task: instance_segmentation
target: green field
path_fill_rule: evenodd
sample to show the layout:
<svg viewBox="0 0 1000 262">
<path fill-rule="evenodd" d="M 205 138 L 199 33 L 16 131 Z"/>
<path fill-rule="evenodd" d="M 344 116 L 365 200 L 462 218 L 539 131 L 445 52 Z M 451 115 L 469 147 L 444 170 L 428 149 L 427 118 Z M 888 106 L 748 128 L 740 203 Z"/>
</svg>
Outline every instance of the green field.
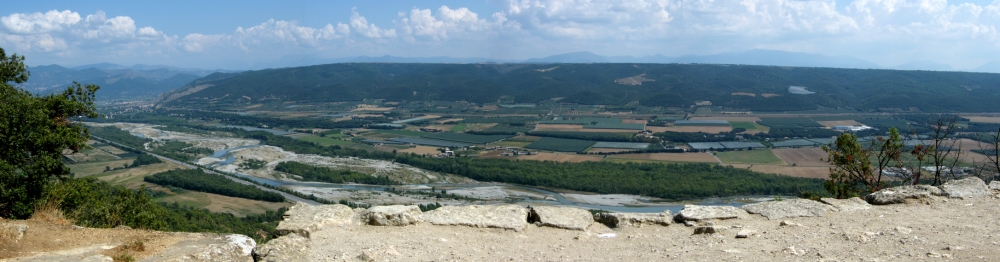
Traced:
<svg viewBox="0 0 1000 262">
<path fill-rule="evenodd" d="M 544 137 L 524 147 L 526 148 L 566 152 L 581 152 L 585 150 L 595 143 L 595 141 L 556 138 L 548 137 Z"/>
<path fill-rule="evenodd" d="M 421 137 L 419 136 L 427 135 L 428 133 L 416 131 L 404 130 L 375 130 L 374 133 L 387 134 L 402 136 Z"/>
<path fill-rule="evenodd" d="M 464 131 L 466 127 L 466 123 L 458 123 L 450 130 L 453 132 L 459 132 Z"/>
<path fill-rule="evenodd" d="M 506 141 L 501 141 L 489 144 L 491 145 L 489 146 L 495 146 L 512 147 L 521 148 L 526 146 L 532 143 L 533 142 L 527 141 L 510 141 L 504 140 Z"/>
<path fill-rule="evenodd" d="M 729 122 L 730 126 L 735 129 L 736 128 L 743 128 L 747 130 L 757 130 L 757 126 L 755 123 L 751 122 Z"/>
<path fill-rule="evenodd" d="M 436 133 L 428 134 L 421 137 L 426 138 L 448 141 L 460 142 L 464 143 L 477 144 L 483 144 L 492 142 L 507 138 L 512 137 L 511 135 L 477 135 L 461 133 L 442 132 L 440 133 Z"/>
<path fill-rule="evenodd" d="M 756 149 L 758 150 L 740 151 L 735 151 L 719 152 L 714 155 L 723 162 L 728 164 L 732 163 L 755 164 L 784 165 L 785 163 L 770 150 L 766 149 Z"/>
<path fill-rule="evenodd" d="M 296 139 L 303 141 L 312 142 L 322 146 L 339 145 L 343 146 L 348 145 L 354 144 L 353 142 L 341 140 L 336 138 L 322 137 L 311 135 L 307 136 L 301 136 Z"/>
</svg>

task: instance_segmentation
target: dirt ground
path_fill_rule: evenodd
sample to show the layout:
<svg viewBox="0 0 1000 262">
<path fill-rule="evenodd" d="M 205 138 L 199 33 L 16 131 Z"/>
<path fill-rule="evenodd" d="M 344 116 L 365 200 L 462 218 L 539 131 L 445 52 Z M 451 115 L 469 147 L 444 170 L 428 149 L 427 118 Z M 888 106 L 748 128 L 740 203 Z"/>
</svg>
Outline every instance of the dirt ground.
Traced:
<svg viewBox="0 0 1000 262">
<path fill-rule="evenodd" d="M 542 152 L 535 155 L 518 155 L 516 159 L 529 160 L 546 161 L 544 160 L 559 162 L 573 162 L 596 161 L 600 161 L 604 158 L 602 156 L 594 155 L 585 155 L 569 153 L 552 153 Z"/>
<path fill-rule="evenodd" d="M 388 261 L 668 261 L 944 261 L 993 261 L 1000 256 L 1000 246 L 995 239 L 1000 233 L 1000 201 L 988 197 L 969 200 L 945 200 L 937 197 L 927 204 L 906 204 L 874 207 L 866 210 L 827 213 L 824 217 L 806 217 L 769 220 L 758 215 L 751 215 L 747 218 L 714 221 L 714 225 L 728 229 L 716 234 L 692 234 L 694 229 L 679 224 L 611 229 L 596 223 L 583 232 L 530 225 L 520 232 L 510 230 L 422 224 L 402 227 L 359 226 L 353 227 L 329 227 L 311 234 L 312 248 L 308 252 L 310 260 L 351 260 L 364 253 L 370 258 Z M 735 234 L 743 229 L 755 231 L 748 238 L 738 239 Z M 781 226 L 783 220 L 796 225 Z"/>
<path fill-rule="evenodd" d="M 796 177 L 811 178 L 819 178 L 824 179 L 829 178 L 829 167 L 814 167 L 777 165 L 761 165 L 739 164 L 726 164 L 738 168 L 747 168 L 754 171 L 765 173 L 769 173 L 778 174 Z"/>
<path fill-rule="evenodd" d="M 649 122 L 647 120 L 637 119 L 624 119 L 623 118 L 622 123 L 627 124 L 645 124 Z"/>
<path fill-rule="evenodd" d="M 798 166 L 827 167 L 830 164 L 823 160 L 827 158 L 829 154 L 818 147 L 809 147 L 807 148 L 786 148 L 772 149 L 772 152 L 784 161 L 790 164 L 794 163 Z"/>
<path fill-rule="evenodd" d="M 411 148 L 407 149 L 399 150 L 399 152 L 410 153 L 434 155 L 441 153 L 441 152 L 437 150 L 440 147 L 424 146 L 418 146 Z"/>
<path fill-rule="evenodd" d="M 972 122 L 985 123 L 1000 123 L 1000 117 L 992 117 L 972 116 L 964 116 L 962 117 L 969 119 L 971 123 Z"/>
<path fill-rule="evenodd" d="M 691 117 L 690 120 L 727 120 L 733 122 L 753 122 L 760 121 L 762 120 L 758 117 L 738 116 L 728 116 L 724 117 Z"/>
<path fill-rule="evenodd" d="M 102 253 L 111 257 L 115 257 L 123 252 L 111 248 L 117 245 L 141 241 L 145 251 L 138 252 L 133 250 L 128 253 L 137 260 L 149 255 L 155 254 L 178 242 L 181 238 L 166 232 L 143 230 L 121 229 L 75 228 L 72 224 L 65 221 L 59 222 L 37 219 L 13 221 L 0 218 L 0 231 L 4 230 L 4 225 L 10 223 L 27 225 L 29 227 L 23 238 L 15 243 L 12 239 L 5 239 L 4 232 L 0 232 L 0 261 L 9 258 L 31 256 L 43 252 L 78 249 L 79 250 L 94 250 L 109 249 Z"/>
<path fill-rule="evenodd" d="M 709 153 L 648 153 L 644 154 L 624 154 L 609 156 L 615 158 L 622 158 L 644 160 L 671 161 L 669 162 L 699 162 L 716 163 L 719 161 Z"/>
<path fill-rule="evenodd" d="M 854 120 L 838 120 L 834 121 L 818 121 L 816 122 L 828 128 L 831 128 L 835 126 L 858 126 L 863 125 L 863 124 Z"/>
<path fill-rule="evenodd" d="M 702 132 L 715 134 L 716 133 L 724 132 L 728 132 L 732 131 L 732 127 L 728 126 L 676 126 L 672 127 L 652 126 L 647 126 L 646 129 L 655 132 L 665 132 L 669 131 L 674 132 Z"/>
</svg>

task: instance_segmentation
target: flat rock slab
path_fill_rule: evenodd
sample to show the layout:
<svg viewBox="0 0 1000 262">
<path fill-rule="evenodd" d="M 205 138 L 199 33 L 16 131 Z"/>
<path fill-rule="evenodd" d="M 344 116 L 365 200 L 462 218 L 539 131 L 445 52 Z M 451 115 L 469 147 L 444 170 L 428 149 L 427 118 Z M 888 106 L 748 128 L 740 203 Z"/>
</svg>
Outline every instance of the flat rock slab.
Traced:
<svg viewBox="0 0 1000 262">
<path fill-rule="evenodd" d="M 778 219 L 790 217 L 811 217 L 822 216 L 829 212 L 837 211 L 837 209 L 829 205 L 815 201 L 804 199 L 788 199 L 790 200 L 764 202 L 745 205 L 742 208 L 750 213 L 763 215 L 769 219 Z"/>
<path fill-rule="evenodd" d="M 927 198 L 934 196 L 939 196 L 943 195 L 943 191 L 937 187 L 926 185 L 909 185 L 884 189 L 870 194 L 865 197 L 866 201 L 871 204 L 876 205 L 898 204 L 903 203 L 908 200 Z"/>
<path fill-rule="evenodd" d="M 857 197 L 846 199 L 824 198 L 820 198 L 820 202 L 830 205 L 836 208 L 841 212 L 846 212 L 850 211 L 870 209 L 871 205 L 861 199 Z"/>
<path fill-rule="evenodd" d="M 272 261 L 276 262 L 291 261 L 309 261 L 308 253 L 311 246 L 310 239 L 301 236 L 297 234 L 291 234 L 271 240 L 264 244 L 256 247 L 253 251 L 253 258 L 257 261 Z"/>
<path fill-rule="evenodd" d="M 746 211 L 732 206 L 711 206 L 689 205 L 685 205 L 683 209 L 678 214 L 678 218 L 683 221 L 695 221 L 715 219 L 726 219 L 741 218 L 748 215 Z"/>
<path fill-rule="evenodd" d="M 961 179 L 948 181 L 940 186 L 941 189 L 945 195 L 951 198 L 963 198 L 961 199 L 986 196 L 990 194 L 990 190 L 987 186 L 984 181 L 977 177 L 968 177 Z"/>
<path fill-rule="evenodd" d="M 502 228 L 518 231 L 523 230 L 527 224 L 528 209 L 520 206 L 512 205 L 471 205 L 467 206 L 446 206 L 424 213 L 423 220 L 435 225 L 459 225 L 475 227 Z"/>
<path fill-rule="evenodd" d="M 378 206 L 370 208 L 361 213 L 361 218 L 362 222 L 370 225 L 381 226 L 402 226 L 415 224 L 421 221 L 422 212 L 420 210 L 418 206 L 412 206 L 394 205 L 392 206 Z"/>
<path fill-rule="evenodd" d="M 281 236 L 293 233 L 299 234 L 305 237 L 309 237 L 310 233 L 319 230 L 324 227 L 334 225 L 349 225 L 359 223 L 355 218 L 355 212 L 348 206 L 338 204 L 334 205 L 324 205 L 312 206 L 302 203 L 297 203 L 288 210 L 284 215 L 284 219 L 276 228 L 276 233 Z"/>
<path fill-rule="evenodd" d="M 255 241 L 247 236 L 236 234 L 207 234 L 185 233 L 174 233 L 184 235 L 187 239 L 180 241 L 157 254 L 143 259 L 143 261 L 149 261 L 153 262 L 162 261 L 253 261 L 252 252 L 256 246 Z"/>
<path fill-rule="evenodd" d="M 536 206 L 531 208 L 529 219 L 530 222 L 539 222 L 542 226 L 546 226 L 574 230 L 586 230 L 594 221 L 593 215 L 589 211 L 577 208 L 569 207 L 547 206 Z"/>
<path fill-rule="evenodd" d="M 598 213 L 594 215 L 594 220 L 612 228 L 631 227 L 641 227 L 647 225 L 656 225 L 667 226 L 672 223 L 672 216 L 669 210 L 661 213 Z"/>
</svg>

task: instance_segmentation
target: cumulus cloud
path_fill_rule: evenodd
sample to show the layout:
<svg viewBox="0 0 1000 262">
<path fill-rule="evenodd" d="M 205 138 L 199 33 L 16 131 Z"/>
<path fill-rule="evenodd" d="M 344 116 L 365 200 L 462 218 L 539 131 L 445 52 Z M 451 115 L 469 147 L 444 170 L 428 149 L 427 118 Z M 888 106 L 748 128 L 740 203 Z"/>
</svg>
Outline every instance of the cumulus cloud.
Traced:
<svg viewBox="0 0 1000 262">
<path fill-rule="evenodd" d="M 480 19 L 477 13 L 473 12 L 466 8 L 462 8 L 452 9 L 446 6 L 443 6 L 438 9 L 436 14 L 432 14 L 431 9 L 419 9 L 415 8 L 411 10 L 408 16 L 404 13 L 400 13 L 400 19 L 397 24 L 400 29 L 403 38 L 411 43 L 419 40 L 441 41 L 449 39 L 449 35 L 483 32 L 487 30 L 494 30 L 498 24 L 489 22 L 484 19 Z"/>
<path fill-rule="evenodd" d="M 67 10 L 62 11 L 52 10 L 45 13 L 41 13 L 23 14 L 17 13 L 2 17 L 0 21 L 9 32 L 16 34 L 39 34 L 62 30 L 64 28 L 80 22 L 81 18 L 78 13 Z"/>
</svg>

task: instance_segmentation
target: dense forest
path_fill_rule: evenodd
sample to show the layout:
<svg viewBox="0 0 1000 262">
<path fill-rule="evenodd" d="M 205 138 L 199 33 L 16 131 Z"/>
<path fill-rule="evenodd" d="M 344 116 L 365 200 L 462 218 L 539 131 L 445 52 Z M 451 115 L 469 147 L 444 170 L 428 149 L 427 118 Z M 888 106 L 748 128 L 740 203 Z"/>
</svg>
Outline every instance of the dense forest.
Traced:
<svg viewBox="0 0 1000 262">
<path fill-rule="evenodd" d="M 376 177 L 371 175 L 355 172 L 348 170 L 335 170 L 330 168 L 314 166 L 292 161 L 279 163 L 275 168 L 276 171 L 284 172 L 299 176 L 302 181 L 312 181 L 334 183 L 356 183 L 382 185 L 398 185 L 399 183 L 391 180 L 384 176 L 380 177 Z"/>
<path fill-rule="evenodd" d="M 645 106 L 688 107 L 699 101 L 710 101 L 716 106 L 757 111 L 790 111 L 848 107 L 863 111 L 890 109 L 909 111 L 912 107 L 924 112 L 994 112 L 1000 110 L 993 106 L 1000 98 L 1000 74 L 952 72 L 821 68 L 734 65 L 680 64 L 561 64 L 553 70 L 540 70 L 555 66 L 544 64 L 418 64 L 345 63 L 302 67 L 249 71 L 224 77 L 214 75 L 201 79 L 163 96 L 160 106 L 192 108 L 244 105 L 269 100 L 327 102 L 384 99 L 391 101 L 407 101 L 428 100 L 492 103 L 502 98 L 521 103 L 533 103 L 557 97 L 565 97 L 561 102 L 585 104 L 624 105 L 637 100 Z M 619 85 L 614 80 L 643 74 L 651 81 L 636 85 Z M 812 94 L 794 94 L 789 92 L 789 86 L 803 86 Z M 734 93 L 747 93 L 755 96 L 731 95 Z"/>
<path fill-rule="evenodd" d="M 201 170 L 193 169 L 183 170 L 178 169 L 167 171 L 144 177 L 144 181 L 164 186 L 171 186 L 185 189 L 222 195 L 242 198 L 272 202 L 281 202 L 285 201 L 285 197 L 277 193 L 266 191 L 250 185 L 241 184 L 221 176 L 206 173 Z"/>
<path fill-rule="evenodd" d="M 160 159 L 148 154 L 143 153 L 138 155 L 136 159 L 134 160 L 130 166 L 131 167 L 136 167 L 153 164 L 159 163 L 163 163 Z"/>
</svg>

